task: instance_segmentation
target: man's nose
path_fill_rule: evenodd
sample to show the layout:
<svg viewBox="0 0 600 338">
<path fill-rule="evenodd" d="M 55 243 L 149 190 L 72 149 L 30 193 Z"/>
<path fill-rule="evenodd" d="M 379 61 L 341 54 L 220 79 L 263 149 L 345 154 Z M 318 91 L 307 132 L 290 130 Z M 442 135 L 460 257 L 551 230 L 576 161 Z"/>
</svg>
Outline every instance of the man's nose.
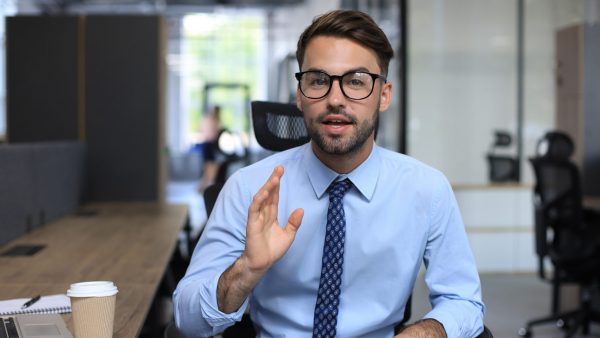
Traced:
<svg viewBox="0 0 600 338">
<path fill-rule="evenodd" d="M 334 106 L 338 106 L 343 104 L 345 102 L 346 98 L 341 88 L 341 79 L 337 78 L 339 79 L 336 79 L 332 80 L 331 87 L 330 91 L 327 97 L 328 103 Z"/>
</svg>

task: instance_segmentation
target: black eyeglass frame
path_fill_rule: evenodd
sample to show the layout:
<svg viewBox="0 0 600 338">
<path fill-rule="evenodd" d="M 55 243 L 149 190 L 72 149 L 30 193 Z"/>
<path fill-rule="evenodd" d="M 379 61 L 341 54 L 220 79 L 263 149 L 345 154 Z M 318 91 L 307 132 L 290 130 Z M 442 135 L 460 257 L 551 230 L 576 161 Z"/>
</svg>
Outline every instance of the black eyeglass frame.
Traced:
<svg viewBox="0 0 600 338">
<path fill-rule="evenodd" d="M 331 75 L 322 71 L 314 70 L 310 70 L 306 71 L 300 72 L 295 73 L 295 78 L 297 79 L 299 88 L 301 92 L 306 98 L 313 99 L 320 99 L 326 97 L 330 92 L 334 82 L 337 78 L 341 91 L 346 98 L 353 100 L 362 100 L 368 98 L 372 93 L 374 89 L 375 83 L 377 79 L 382 79 L 384 83 L 387 83 L 387 78 L 383 75 L 361 71 L 350 71 L 345 73 L 341 75 Z M 356 73 L 360 73 L 370 75 L 373 81 L 371 89 L 367 95 L 361 98 L 353 98 L 347 95 L 344 90 L 342 83 L 342 78 L 347 75 Z M 325 94 L 319 97 L 311 97 L 305 94 L 300 83 L 302 76 L 307 73 L 320 73 L 328 76 L 330 80 L 328 89 Z"/>
</svg>

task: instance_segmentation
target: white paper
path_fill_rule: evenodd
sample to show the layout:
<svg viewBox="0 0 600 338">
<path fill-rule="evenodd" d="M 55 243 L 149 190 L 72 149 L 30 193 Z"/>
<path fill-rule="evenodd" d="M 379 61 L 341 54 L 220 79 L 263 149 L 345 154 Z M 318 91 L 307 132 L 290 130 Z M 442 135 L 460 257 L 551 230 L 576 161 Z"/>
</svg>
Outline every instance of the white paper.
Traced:
<svg viewBox="0 0 600 338">
<path fill-rule="evenodd" d="M 8 315 L 23 314 L 56 313 L 66 313 L 71 312 L 71 305 L 70 298 L 64 294 L 58 294 L 52 295 L 43 296 L 35 303 L 27 308 L 23 309 L 21 307 L 31 298 L 23 298 L 0 301 L 0 315 L 4 316 Z"/>
</svg>

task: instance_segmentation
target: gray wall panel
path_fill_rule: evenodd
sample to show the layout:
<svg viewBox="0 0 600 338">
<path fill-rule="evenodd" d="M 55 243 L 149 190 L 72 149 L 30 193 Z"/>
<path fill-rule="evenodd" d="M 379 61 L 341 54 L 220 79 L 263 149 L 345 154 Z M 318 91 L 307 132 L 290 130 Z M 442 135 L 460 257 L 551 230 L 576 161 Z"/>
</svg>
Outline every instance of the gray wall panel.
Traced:
<svg viewBox="0 0 600 338">
<path fill-rule="evenodd" d="M 35 196 L 39 219 L 45 223 L 61 217 L 77 209 L 81 201 L 83 174 L 84 148 L 83 144 L 79 143 L 60 143 L 56 143 L 40 144 L 32 145 L 33 159 L 33 179 L 35 186 Z"/>
<path fill-rule="evenodd" d="M 0 145 L 0 244 L 3 244 L 25 233 L 33 227 L 34 193 L 34 188 L 32 170 L 33 164 L 31 150 L 26 146 L 16 146 Z"/>
<path fill-rule="evenodd" d="M 1 245 L 51 221 L 75 211 L 79 205 L 81 197 L 84 156 L 85 149 L 83 144 L 75 142 L 50 142 L 48 143 L 27 143 L 0 145 L 0 245 Z"/>
</svg>

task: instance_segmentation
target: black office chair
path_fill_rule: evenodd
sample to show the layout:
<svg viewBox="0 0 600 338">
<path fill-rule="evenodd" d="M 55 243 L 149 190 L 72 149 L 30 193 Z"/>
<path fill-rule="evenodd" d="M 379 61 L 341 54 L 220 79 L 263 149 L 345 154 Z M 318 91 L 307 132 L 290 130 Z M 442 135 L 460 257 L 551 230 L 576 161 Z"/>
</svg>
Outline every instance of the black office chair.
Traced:
<svg viewBox="0 0 600 338">
<path fill-rule="evenodd" d="M 225 183 L 218 182 L 207 187 L 203 193 L 204 204 L 205 206 L 207 217 L 211 214 L 213 208 L 217 198 L 224 184 Z"/>
<path fill-rule="evenodd" d="M 519 330 L 520 336 L 531 337 L 531 327 L 545 323 L 554 323 L 566 330 L 565 337 L 573 337 L 580 328 L 584 334 L 589 333 L 590 322 L 600 320 L 600 313 L 592 310 L 590 302 L 592 288 L 598 287 L 598 279 L 600 275 L 600 252 L 598 242 L 599 217 L 595 212 L 583 210 L 582 201 L 582 194 L 579 170 L 569 159 L 574 149 L 574 144 L 567 134 L 556 132 L 548 132 L 538 143 L 536 157 L 529 159 L 534 169 L 536 181 L 534 190 L 535 224 L 535 247 L 539 260 L 539 277 L 552 283 L 552 303 L 550 316 L 529 321 L 525 327 Z M 559 312 L 560 286 L 566 283 L 577 283 L 580 287 L 580 305 L 576 310 L 563 313 Z M 546 275 L 544 261 L 549 258 L 554 268 L 552 276 Z"/>
<path fill-rule="evenodd" d="M 516 156 L 503 155 L 498 153 L 501 149 L 506 149 L 510 147 L 512 143 L 512 138 L 509 133 L 501 131 L 495 131 L 494 137 L 494 141 L 488 154 L 487 153 L 487 158 L 489 169 L 489 180 L 492 182 L 504 182 L 517 181 L 519 180 L 518 161 Z"/>
<path fill-rule="evenodd" d="M 258 142 L 264 149 L 275 151 L 282 151 L 307 143 L 310 139 L 305 126 L 303 116 L 295 104 L 260 101 L 253 101 L 251 104 L 253 126 L 255 135 Z"/>
</svg>

